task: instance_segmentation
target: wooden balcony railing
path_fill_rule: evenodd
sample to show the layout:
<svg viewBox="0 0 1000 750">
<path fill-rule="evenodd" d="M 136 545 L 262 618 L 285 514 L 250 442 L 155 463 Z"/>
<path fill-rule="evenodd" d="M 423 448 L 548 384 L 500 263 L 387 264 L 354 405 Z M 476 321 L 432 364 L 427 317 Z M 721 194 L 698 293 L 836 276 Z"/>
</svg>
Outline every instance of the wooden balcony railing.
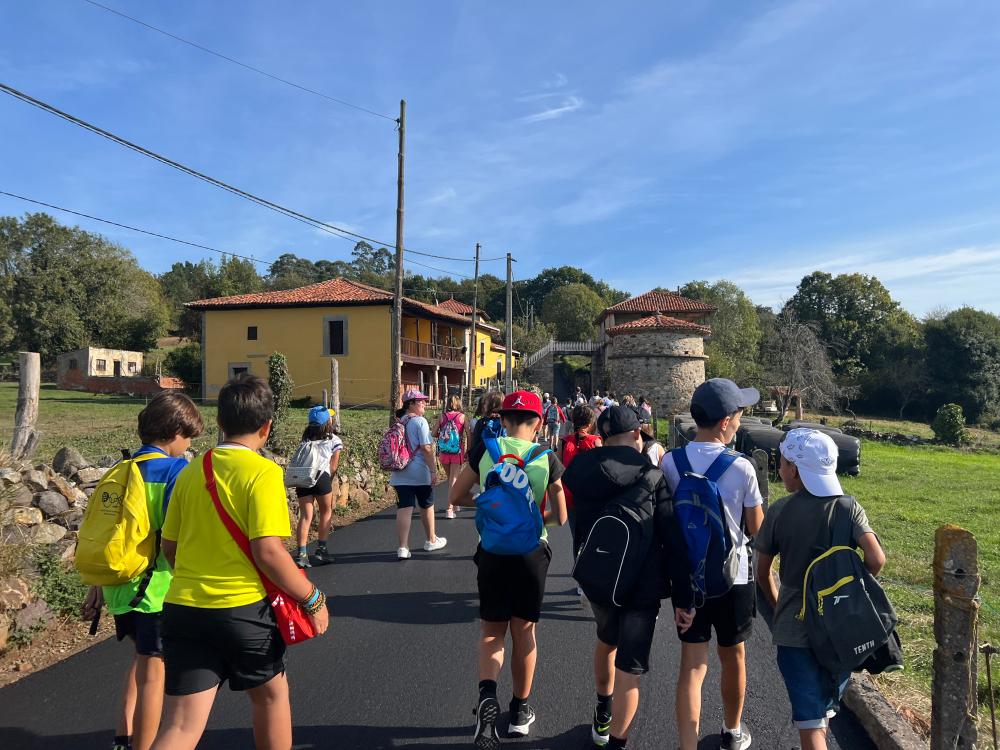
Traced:
<svg viewBox="0 0 1000 750">
<path fill-rule="evenodd" d="M 422 342 L 404 338 L 401 341 L 401 352 L 403 356 L 408 356 L 463 364 L 465 359 L 461 347 L 457 347 L 427 342 Z"/>
</svg>

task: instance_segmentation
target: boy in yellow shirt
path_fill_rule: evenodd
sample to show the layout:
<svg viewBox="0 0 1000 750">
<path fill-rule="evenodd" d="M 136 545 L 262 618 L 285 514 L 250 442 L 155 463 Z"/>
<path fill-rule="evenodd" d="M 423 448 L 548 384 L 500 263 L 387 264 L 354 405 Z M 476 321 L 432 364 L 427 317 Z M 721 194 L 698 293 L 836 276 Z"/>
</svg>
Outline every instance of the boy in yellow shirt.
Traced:
<svg viewBox="0 0 1000 750">
<path fill-rule="evenodd" d="M 152 750 L 189 750 L 195 748 L 206 726 L 218 687 L 228 679 L 231 690 L 248 692 L 252 705 L 255 742 L 258 748 L 290 748 L 292 743 L 292 724 L 284 659 L 285 647 L 257 571 L 226 529 L 208 492 L 202 462 L 197 461 L 179 474 L 162 531 L 162 547 L 175 572 L 164 605 L 163 637 L 166 672 L 165 718 Z M 242 373 L 222 387 L 218 400 L 218 423 L 224 439 L 212 452 L 215 476 L 222 507 L 249 539 L 255 563 L 280 589 L 302 604 L 313 601 L 319 593 L 299 571 L 281 541 L 291 533 L 281 467 L 256 453 L 267 442 L 273 418 L 273 396 L 267 383 L 259 377 Z M 311 616 L 318 635 L 326 631 L 329 619 L 323 606 Z"/>
</svg>

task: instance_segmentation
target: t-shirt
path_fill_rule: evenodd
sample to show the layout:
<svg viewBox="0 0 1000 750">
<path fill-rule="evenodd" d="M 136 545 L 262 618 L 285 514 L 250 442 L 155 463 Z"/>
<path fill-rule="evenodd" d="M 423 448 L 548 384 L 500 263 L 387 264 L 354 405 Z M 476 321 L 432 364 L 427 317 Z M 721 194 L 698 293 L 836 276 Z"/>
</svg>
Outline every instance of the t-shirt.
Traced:
<svg viewBox="0 0 1000 750">
<path fill-rule="evenodd" d="M 389 482 L 390 486 L 425 486 L 433 484 L 431 470 L 428 466 L 423 452 L 419 450 L 420 446 L 433 445 L 434 441 L 427 421 L 424 417 L 416 416 L 403 416 L 406 421 L 405 432 L 407 443 L 413 454 L 411 460 L 404 469 L 391 472 Z"/>
<path fill-rule="evenodd" d="M 599 436 L 592 434 L 572 434 L 563 442 L 563 447 L 562 462 L 565 468 L 569 467 L 574 459 L 581 453 L 588 451 L 598 446 L 600 442 Z M 573 503 L 572 494 L 568 487 L 564 487 L 564 492 L 567 508 L 573 508 Z"/>
<path fill-rule="evenodd" d="M 334 454 L 342 450 L 343 443 L 339 436 L 334 435 L 315 441 L 310 441 L 318 444 L 318 449 L 319 463 L 322 472 L 330 474 L 330 462 Z"/>
<path fill-rule="evenodd" d="M 176 478 L 188 463 L 183 457 L 169 457 L 161 449 L 148 445 L 144 445 L 134 453 L 134 457 L 152 453 L 161 456 L 138 463 L 138 468 L 145 482 L 147 505 L 151 526 L 154 531 L 162 528 L 167 509 Z M 145 572 L 128 582 L 120 585 L 103 587 L 104 599 L 112 616 L 124 614 L 132 610 L 148 614 L 160 612 L 172 578 L 172 571 L 161 552 L 155 561 L 152 575 L 143 597 L 135 608 L 130 606 L 144 577 Z"/>
<path fill-rule="evenodd" d="M 749 538 L 742 530 L 743 509 L 756 507 L 763 504 L 754 467 L 746 458 L 741 455 L 727 470 L 717 482 L 725 511 L 726 518 L 733 544 L 738 547 L 739 567 L 734 585 L 746 584 L 750 581 L 749 558 Z M 687 457 L 694 472 L 704 474 L 719 454 L 726 450 L 726 446 L 713 442 L 691 442 L 686 445 Z M 666 452 L 660 465 L 672 493 L 676 491 L 680 477 L 671 453 Z"/>
<path fill-rule="evenodd" d="M 832 529 L 830 523 L 832 510 L 831 506 L 838 498 L 821 498 L 802 490 L 778 500 L 768 508 L 762 527 L 754 542 L 754 547 L 765 555 L 779 555 L 779 576 L 781 584 L 772 627 L 772 641 L 777 645 L 808 648 L 809 642 L 805 623 L 797 620 L 796 616 L 801 608 L 803 579 L 810 563 L 830 546 Z M 855 545 L 863 534 L 872 532 L 864 509 L 855 501 L 852 510 L 852 541 Z"/>
<path fill-rule="evenodd" d="M 654 466 L 660 466 L 661 463 L 666 451 L 664 447 L 656 440 L 648 440 L 643 447 L 643 452 L 650 460 Z"/>
<path fill-rule="evenodd" d="M 565 468 L 552 451 L 547 454 L 547 463 L 543 460 L 534 461 L 525 468 L 534 499 L 541 509 L 548 486 L 561 479 Z M 470 451 L 469 464 L 477 471 L 481 484 L 483 479 L 495 465 L 483 441 Z M 532 448 L 541 448 L 537 443 L 513 437 L 499 438 L 501 455 L 514 454 L 524 457 Z M 541 539 L 547 539 L 547 530 L 543 528 Z"/>
<path fill-rule="evenodd" d="M 163 538 L 177 542 L 174 577 L 166 597 L 166 603 L 210 609 L 229 608 L 254 603 L 264 598 L 265 590 L 255 568 L 224 526 L 206 486 L 202 463 L 199 459 L 184 469 L 177 478 L 162 533 Z M 283 472 L 277 464 L 244 447 L 223 444 L 213 450 L 213 462 L 221 505 L 250 540 L 263 537 L 289 537 L 291 532 Z"/>
</svg>

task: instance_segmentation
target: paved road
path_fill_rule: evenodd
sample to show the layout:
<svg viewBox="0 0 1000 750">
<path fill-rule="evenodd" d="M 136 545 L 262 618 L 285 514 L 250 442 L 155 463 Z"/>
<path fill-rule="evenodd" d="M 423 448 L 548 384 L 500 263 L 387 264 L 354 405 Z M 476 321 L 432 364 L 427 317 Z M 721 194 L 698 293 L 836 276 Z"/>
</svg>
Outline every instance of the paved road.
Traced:
<svg viewBox="0 0 1000 750">
<path fill-rule="evenodd" d="M 326 637 L 289 649 L 289 661 L 296 749 L 379 750 L 402 747 L 419 750 L 449 746 L 470 746 L 477 679 L 474 646 L 477 630 L 476 570 L 471 560 L 477 538 L 469 510 L 453 521 L 439 520 L 439 531 L 450 539 L 447 549 L 437 553 L 416 552 L 409 562 L 395 561 L 394 514 L 390 510 L 336 532 L 330 546 L 339 556 L 336 564 L 313 570 L 314 580 L 332 594 L 332 626 Z M 121 675 L 129 658 L 129 649 L 111 639 L 0 691 L 0 748 L 7 750 L 106 750 Z M 532 701 L 539 716 L 528 739 L 505 742 L 505 747 L 543 750 L 590 747 L 588 722 L 593 708 L 591 661 L 594 631 L 587 611 L 580 606 L 570 574 L 569 531 L 560 528 L 552 533 L 554 556 L 539 636 L 540 661 Z M 765 624 L 759 618 L 757 631 L 748 646 L 749 681 L 746 720 L 753 731 L 755 749 L 784 750 L 798 747 L 786 694 L 774 665 L 774 655 Z M 672 705 L 679 648 L 673 629 L 662 623 L 654 647 L 650 674 L 644 678 L 642 704 L 630 747 L 638 750 L 676 748 Z M 224 750 L 252 747 L 247 700 L 223 689 L 200 748 Z M 717 748 L 721 714 L 716 667 L 705 689 L 702 750 Z M 874 748 L 850 715 L 835 719 L 833 747 L 854 750 Z M 510 696 L 509 672 L 501 679 L 500 694 L 503 705 Z M 419 549 L 417 523 L 412 536 L 414 548 Z"/>
</svg>

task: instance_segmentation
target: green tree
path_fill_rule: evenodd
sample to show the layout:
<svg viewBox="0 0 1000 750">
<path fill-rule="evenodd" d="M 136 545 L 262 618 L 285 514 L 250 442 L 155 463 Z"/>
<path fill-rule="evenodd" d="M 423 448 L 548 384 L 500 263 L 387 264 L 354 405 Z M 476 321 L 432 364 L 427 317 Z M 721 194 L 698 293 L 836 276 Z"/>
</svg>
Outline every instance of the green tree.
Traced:
<svg viewBox="0 0 1000 750">
<path fill-rule="evenodd" d="M 900 310 L 887 319 L 882 329 L 877 333 L 870 352 L 868 366 L 860 381 L 863 403 L 873 411 L 884 412 L 891 408 L 902 419 L 906 408 L 923 400 L 929 383 L 924 336 L 920 322 L 907 312 Z"/>
<path fill-rule="evenodd" d="M 273 422 L 268 443 L 274 448 L 284 448 L 278 435 L 278 428 L 284 423 L 294 388 L 294 383 L 289 372 L 285 356 L 279 352 L 274 352 L 267 359 L 268 374 L 268 381 L 273 394 L 274 404 Z"/>
<path fill-rule="evenodd" d="M 785 305 L 785 309 L 791 310 L 800 322 L 817 324 L 820 338 L 829 348 L 835 375 L 856 378 L 868 367 L 871 351 L 880 331 L 891 317 L 899 311 L 899 305 L 876 277 L 856 273 L 833 276 L 828 273 L 816 271 L 801 280 L 794 295 Z"/>
<path fill-rule="evenodd" d="M 941 318 L 927 321 L 924 328 L 927 351 L 927 367 L 930 378 L 931 399 L 936 403 L 952 402 L 960 405 L 966 417 L 975 423 L 984 415 L 1000 412 L 1000 316 L 968 307 L 964 307 L 947 314 Z"/>
<path fill-rule="evenodd" d="M 168 373 L 183 380 L 190 390 L 197 390 L 197 386 L 201 386 L 202 374 L 202 355 L 200 343 L 191 342 L 175 348 L 168 352 L 164 360 L 164 370 Z"/>
<path fill-rule="evenodd" d="M 969 442 L 970 438 L 961 406 L 954 403 L 948 403 L 941 406 L 937 411 L 931 426 L 936 439 L 940 442 L 951 445 L 958 446 Z"/>
<path fill-rule="evenodd" d="M 607 304 L 598 294 L 589 287 L 581 283 L 572 283 L 554 289 L 547 297 L 541 311 L 541 319 L 554 327 L 556 337 L 561 340 L 579 341 L 591 339 L 595 330 L 595 321 Z"/>
<path fill-rule="evenodd" d="M 212 296 L 227 296 L 259 292 L 263 289 L 263 282 L 258 273 L 256 265 L 253 261 L 224 255 L 219 264 L 212 285 Z"/>
<path fill-rule="evenodd" d="M 721 280 L 712 284 L 706 281 L 691 281 L 679 290 L 682 296 L 710 304 L 718 308 L 711 320 L 712 335 L 706 347 L 706 353 L 709 358 L 706 364 L 706 376 L 711 377 L 725 377 L 740 383 L 756 382 L 759 378 L 758 355 L 762 335 L 757 310 L 753 303 L 741 289 L 730 281 Z"/>
</svg>

